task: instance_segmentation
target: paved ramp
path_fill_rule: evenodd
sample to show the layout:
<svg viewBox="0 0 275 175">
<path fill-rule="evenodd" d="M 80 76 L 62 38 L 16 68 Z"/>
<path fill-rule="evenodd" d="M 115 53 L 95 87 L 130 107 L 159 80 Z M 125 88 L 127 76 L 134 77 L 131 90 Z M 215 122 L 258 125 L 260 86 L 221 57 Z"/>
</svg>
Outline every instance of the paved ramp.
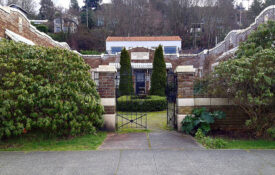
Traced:
<svg viewBox="0 0 275 175">
<path fill-rule="evenodd" d="M 152 149 L 163 150 L 167 149 L 168 150 L 193 150 L 204 149 L 190 136 L 184 135 L 180 133 L 178 133 L 174 131 L 158 131 L 160 132 L 144 133 L 138 133 L 116 134 L 109 134 L 107 138 L 104 142 L 99 149 L 102 150 L 147 150 Z"/>
</svg>

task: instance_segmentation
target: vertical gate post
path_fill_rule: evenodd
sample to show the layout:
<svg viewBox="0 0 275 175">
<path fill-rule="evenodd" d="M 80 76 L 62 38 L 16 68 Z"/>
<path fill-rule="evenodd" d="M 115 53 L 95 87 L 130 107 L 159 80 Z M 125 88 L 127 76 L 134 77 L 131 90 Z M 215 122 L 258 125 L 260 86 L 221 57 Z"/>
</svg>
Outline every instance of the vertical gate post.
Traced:
<svg viewBox="0 0 275 175">
<path fill-rule="evenodd" d="M 194 107 L 194 94 L 193 90 L 195 75 L 195 68 L 192 66 L 178 66 L 175 71 L 175 72 L 177 75 L 177 81 L 178 87 L 177 85 L 178 90 L 177 99 L 177 119 L 178 131 L 181 131 L 181 124 L 182 120 L 187 116 L 185 115 L 191 114 L 192 111 Z"/>
<path fill-rule="evenodd" d="M 107 131 L 115 131 L 116 129 L 116 91 L 115 93 L 116 87 L 115 78 L 117 70 L 114 66 L 99 66 L 99 68 L 92 70 L 92 73 L 94 77 L 96 77 L 97 88 L 101 99 L 101 103 L 104 107 L 105 112 L 103 116 L 104 118 L 104 129 Z"/>
</svg>

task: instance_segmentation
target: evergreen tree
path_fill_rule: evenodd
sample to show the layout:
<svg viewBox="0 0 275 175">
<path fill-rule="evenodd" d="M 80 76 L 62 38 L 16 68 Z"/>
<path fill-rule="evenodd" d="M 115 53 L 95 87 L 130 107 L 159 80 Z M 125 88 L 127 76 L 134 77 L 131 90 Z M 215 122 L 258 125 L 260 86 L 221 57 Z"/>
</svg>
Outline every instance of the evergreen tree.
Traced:
<svg viewBox="0 0 275 175">
<path fill-rule="evenodd" d="M 99 0 L 84 0 L 85 5 L 83 7 L 81 14 L 81 22 L 82 24 L 86 24 L 86 25 L 90 30 L 95 24 L 95 23 L 93 19 L 93 10 L 96 10 L 99 6 Z"/>
<path fill-rule="evenodd" d="M 253 19 L 259 15 L 263 9 L 263 5 L 261 1 L 259 0 L 254 0 L 249 10 L 250 13 L 252 18 Z"/>
<path fill-rule="evenodd" d="M 70 3 L 70 10 L 77 11 L 79 11 L 80 8 L 77 0 L 71 0 Z"/>
<path fill-rule="evenodd" d="M 41 6 L 39 11 L 39 15 L 41 19 L 53 20 L 54 19 L 55 9 L 54 5 L 52 1 L 53 0 L 41 0 L 40 3 Z"/>
<path fill-rule="evenodd" d="M 163 49 L 161 45 L 156 49 L 156 51 L 155 52 L 153 65 L 153 69 L 151 81 L 151 95 L 165 96 L 166 81 L 167 77 L 166 72 L 166 66 L 163 53 Z"/>
<path fill-rule="evenodd" d="M 88 11 L 88 28 L 90 29 L 95 26 L 94 18 L 93 13 L 93 12 L 90 8 Z M 87 11 L 85 10 L 83 10 L 80 15 L 81 17 L 81 23 L 86 25 L 87 27 Z"/>
<path fill-rule="evenodd" d="M 126 95 L 132 95 L 134 93 L 132 77 L 132 72 L 131 65 L 130 56 L 126 49 L 125 48 L 121 51 L 120 62 L 121 67 L 120 70 L 120 78 L 119 91 L 121 96 Z"/>
<path fill-rule="evenodd" d="M 85 6 L 89 8 L 95 8 L 95 9 L 99 7 L 99 0 L 84 0 Z"/>
<path fill-rule="evenodd" d="M 267 7 L 271 5 L 275 5 L 275 0 L 266 0 L 264 4 L 264 7 Z"/>
</svg>

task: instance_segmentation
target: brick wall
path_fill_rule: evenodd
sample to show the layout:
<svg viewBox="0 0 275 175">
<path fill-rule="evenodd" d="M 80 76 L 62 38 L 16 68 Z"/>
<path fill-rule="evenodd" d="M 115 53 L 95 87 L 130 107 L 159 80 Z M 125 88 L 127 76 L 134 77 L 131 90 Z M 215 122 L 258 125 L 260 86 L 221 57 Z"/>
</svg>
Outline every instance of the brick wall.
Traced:
<svg viewBox="0 0 275 175">
<path fill-rule="evenodd" d="M 57 47 L 65 49 L 70 49 L 68 45 L 64 43 L 60 43 L 54 40 L 46 34 L 39 31 L 33 26 L 32 26 L 30 22 L 27 18 L 20 10 L 8 7 L 6 7 L 0 6 L 0 37 L 2 38 L 6 38 L 6 34 L 5 33 L 6 29 L 7 29 L 17 34 L 22 36 L 27 39 L 32 41 L 37 45 L 48 47 Z"/>
<path fill-rule="evenodd" d="M 101 98 L 115 98 L 115 74 L 112 72 L 99 72 L 99 80 L 98 91 Z"/>
<path fill-rule="evenodd" d="M 194 72 L 195 72 L 193 66 L 178 66 L 176 70 L 177 76 L 178 89 L 177 100 L 177 118 L 178 130 L 181 131 L 181 124 L 182 120 L 187 116 L 185 115 L 191 114 L 194 108 L 199 108 L 206 107 L 211 112 L 218 110 L 222 111 L 226 113 L 226 119 L 218 120 L 212 125 L 212 129 L 229 130 L 241 130 L 245 129 L 245 122 L 248 118 L 248 116 L 242 109 L 235 105 L 229 100 L 226 98 L 200 98 L 194 97 L 193 84 L 195 76 Z"/>
<path fill-rule="evenodd" d="M 97 90 L 101 98 L 101 103 L 104 107 L 105 114 L 103 115 L 104 119 L 104 129 L 108 131 L 115 131 L 116 117 L 116 99 L 115 88 L 116 86 L 115 81 L 115 77 L 116 71 L 115 67 L 104 65 L 106 66 L 99 66 L 99 68 L 95 69 L 92 70 L 92 77 L 94 80 L 96 76 L 98 78 L 96 79 L 97 85 Z"/>
<path fill-rule="evenodd" d="M 226 116 L 226 118 L 220 120 L 216 120 L 216 122 L 210 127 L 213 129 L 217 129 L 226 131 L 239 130 L 246 130 L 245 125 L 246 120 L 250 118 L 249 117 L 240 107 L 231 105 L 229 106 L 206 106 L 208 110 L 212 112 L 215 111 L 221 111 L 225 112 Z"/>
<path fill-rule="evenodd" d="M 90 55 L 91 56 L 87 55 L 82 55 L 82 58 L 83 56 L 85 62 L 92 68 L 96 68 L 100 66 L 98 65 L 109 65 L 109 63 L 113 63 L 118 61 L 117 60 L 120 58 L 118 56 L 114 56 L 114 55 L 103 58 L 103 57 L 99 55 L 96 56 Z"/>
</svg>

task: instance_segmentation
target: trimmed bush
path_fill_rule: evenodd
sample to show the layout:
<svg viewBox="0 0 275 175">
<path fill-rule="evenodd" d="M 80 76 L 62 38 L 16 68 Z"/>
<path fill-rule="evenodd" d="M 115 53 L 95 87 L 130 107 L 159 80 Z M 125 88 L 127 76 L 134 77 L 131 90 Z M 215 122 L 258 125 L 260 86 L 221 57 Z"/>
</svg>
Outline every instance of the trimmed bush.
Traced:
<svg viewBox="0 0 275 175">
<path fill-rule="evenodd" d="M 151 87 L 150 94 L 153 95 L 161 96 L 165 96 L 165 91 L 167 82 L 166 78 L 167 80 L 166 66 L 163 53 L 163 49 L 161 45 L 155 51 L 153 66 L 153 69 L 151 81 Z"/>
<path fill-rule="evenodd" d="M 95 83 L 91 80 L 89 71 L 90 67 L 84 63 L 82 58 L 72 52 L 55 48 L 48 48 L 36 46 L 30 46 L 20 43 L 4 40 L 0 42 L 0 138 L 23 134 L 32 130 L 37 129 L 52 135 L 65 136 L 89 133 L 95 133 L 97 128 L 101 127 L 103 123 L 103 108 L 100 104 L 100 99 L 96 89 Z"/>
<path fill-rule="evenodd" d="M 48 27 L 45 25 L 37 25 L 36 28 L 40 31 L 46 33 L 48 32 Z"/>
<path fill-rule="evenodd" d="M 102 53 L 98 51 L 94 50 L 80 50 L 80 53 L 84 55 L 101 55 Z"/>
<path fill-rule="evenodd" d="M 117 109 L 118 111 L 122 111 L 131 112 L 129 111 L 136 112 L 144 112 L 161 111 L 166 109 L 167 105 L 167 101 L 165 97 L 155 96 L 148 96 L 143 99 L 141 99 L 135 96 L 123 96 L 119 98 L 118 97 L 117 105 Z"/>
</svg>

